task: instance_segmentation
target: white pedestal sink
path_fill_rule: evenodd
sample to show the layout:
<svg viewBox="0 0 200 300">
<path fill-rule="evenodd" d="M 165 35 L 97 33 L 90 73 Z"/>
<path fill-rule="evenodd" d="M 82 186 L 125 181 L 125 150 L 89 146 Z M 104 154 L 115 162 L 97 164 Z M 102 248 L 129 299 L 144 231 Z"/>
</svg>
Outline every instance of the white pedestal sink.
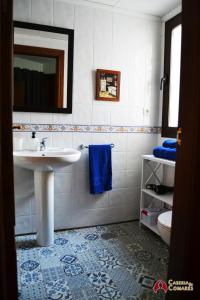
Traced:
<svg viewBox="0 0 200 300">
<path fill-rule="evenodd" d="M 35 190 L 36 204 L 37 226 L 37 241 L 40 246 L 48 246 L 54 244 L 54 171 L 58 169 L 62 168 L 79 160 L 82 153 L 78 150 L 65 148 L 61 149 L 56 148 L 52 148 L 44 151 L 17 151 L 13 152 L 14 160 L 14 164 L 17 166 L 28 169 L 34 171 L 34 180 Z"/>
</svg>

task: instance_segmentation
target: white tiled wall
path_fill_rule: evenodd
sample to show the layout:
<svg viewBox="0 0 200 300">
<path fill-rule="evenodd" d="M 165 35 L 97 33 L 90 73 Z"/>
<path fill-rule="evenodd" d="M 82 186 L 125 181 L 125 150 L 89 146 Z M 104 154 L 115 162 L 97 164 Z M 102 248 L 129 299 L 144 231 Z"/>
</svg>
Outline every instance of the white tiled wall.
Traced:
<svg viewBox="0 0 200 300">
<path fill-rule="evenodd" d="M 14 0 L 14 20 L 32 22 L 75 29 L 73 104 L 73 113 L 69 115 L 62 114 L 24 113 L 13 113 L 13 121 L 22 123 L 75 124 L 154 126 L 158 125 L 159 105 L 160 52 L 161 36 L 161 24 L 159 20 L 140 18 L 124 14 L 114 11 L 86 5 L 74 4 L 74 1 L 60 0 Z M 82 151 L 82 156 L 79 162 L 55 174 L 55 228 L 68 228 L 107 223 L 135 219 L 139 217 L 139 204 L 140 174 L 141 164 L 140 155 L 150 153 L 157 140 L 157 134 L 107 133 L 67 133 L 55 132 L 53 133 L 38 133 L 38 137 L 48 137 L 49 146 L 61 146 L 78 148 L 79 144 L 102 143 L 114 143 L 113 156 L 113 190 L 104 194 L 94 196 L 89 194 L 88 157 L 87 149 Z M 16 224 L 16 233 L 31 232 L 35 230 L 35 203 L 33 185 L 33 172 L 15 168 Z M 96 68 L 116 69 L 121 71 L 121 101 L 116 103 L 111 102 L 95 101 L 95 72 Z M 16 133 L 26 139 L 30 133 Z M 144 114 L 144 108 L 149 108 L 150 114 Z"/>
</svg>

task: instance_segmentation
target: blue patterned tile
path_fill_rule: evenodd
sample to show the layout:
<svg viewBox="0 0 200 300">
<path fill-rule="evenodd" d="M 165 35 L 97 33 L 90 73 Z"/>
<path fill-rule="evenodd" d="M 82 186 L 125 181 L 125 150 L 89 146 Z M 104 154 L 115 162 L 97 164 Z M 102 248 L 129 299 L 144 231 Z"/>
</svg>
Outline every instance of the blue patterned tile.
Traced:
<svg viewBox="0 0 200 300">
<path fill-rule="evenodd" d="M 119 260 L 115 257 L 106 249 L 101 249 L 103 250 L 98 250 L 96 251 L 98 258 L 99 261 L 101 265 L 102 266 L 108 269 L 111 269 L 121 266 L 121 264 Z"/>
<path fill-rule="evenodd" d="M 73 246 L 74 252 L 76 253 L 80 252 L 84 252 L 84 251 L 88 250 L 89 246 L 88 248 L 88 243 L 86 242 L 82 242 L 84 243 L 77 244 Z"/>
<path fill-rule="evenodd" d="M 29 285 L 23 286 L 21 290 L 20 291 L 19 299 L 22 300 L 46 300 L 48 299 L 45 286 L 43 283 L 38 283 L 34 285 Z"/>
<path fill-rule="evenodd" d="M 59 267 L 54 267 L 46 269 L 42 269 L 43 278 L 45 283 L 59 280 L 61 279 L 61 280 L 65 278 L 65 275 L 62 267 L 61 266 Z"/>
<path fill-rule="evenodd" d="M 41 251 L 39 252 L 39 256 L 40 255 L 47 258 L 48 257 L 54 256 L 55 254 L 53 250 L 49 248 L 45 248 L 41 249 Z"/>
<path fill-rule="evenodd" d="M 143 275 L 142 274 L 139 278 L 138 283 L 140 283 L 142 287 L 149 288 L 147 289 L 152 289 L 156 281 L 155 278 L 149 276 Z"/>
<path fill-rule="evenodd" d="M 19 295 L 18 299 L 23 300 L 71 299 L 76 300 L 97 300 L 110 299 L 131 300 L 152 299 L 157 300 L 164 299 L 162 294 L 153 295 L 152 288 L 153 282 L 160 278 L 165 280 L 167 273 L 168 250 L 165 244 L 157 237 L 150 232 L 139 227 L 137 222 L 130 222 L 128 223 L 116 224 L 104 226 L 97 226 L 92 229 L 88 228 L 58 232 L 55 233 L 55 244 L 50 247 L 38 247 L 36 244 L 36 236 L 32 235 L 16 237 L 18 279 Z M 115 235 L 114 239 L 104 239 L 101 233 Z"/>
<path fill-rule="evenodd" d="M 21 279 L 21 283 L 22 285 L 26 285 L 35 284 L 39 282 L 42 282 L 43 280 L 42 274 L 40 270 L 35 270 L 37 271 L 27 272 L 22 272 L 20 277 Z"/>
<path fill-rule="evenodd" d="M 118 300 L 116 299 L 122 300 L 122 297 L 119 291 L 114 287 L 109 285 L 106 285 L 102 287 L 98 290 L 98 292 L 100 299 L 109 299 Z"/>
<path fill-rule="evenodd" d="M 58 238 L 54 240 L 55 245 L 64 245 L 68 243 L 68 242 L 69 241 L 64 238 Z"/>
<path fill-rule="evenodd" d="M 92 233 L 87 235 L 86 234 L 85 239 L 92 241 L 96 240 L 97 238 L 98 240 L 98 236 L 99 235 Z"/>
<path fill-rule="evenodd" d="M 88 274 L 88 277 L 90 281 L 97 293 L 99 297 L 99 299 L 113 299 L 115 300 L 120 299 L 122 300 L 123 298 L 121 294 L 117 289 L 113 282 L 110 278 L 109 275 L 103 272 L 99 272 L 97 273 L 92 273 Z"/>
<path fill-rule="evenodd" d="M 143 250 L 142 246 L 138 243 L 130 243 L 132 244 L 128 244 L 127 247 L 128 250 L 131 251 L 137 252 L 138 251 Z"/>
<path fill-rule="evenodd" d="M 21 269 L 25 270 L 26 271 L 32 271 L 38 267 L 39 265 L 40 264 L 36 261 L 31 260 L 27 260 L 27 261 L 21 264 Z"/>
<path fill-rule="evenodd" d="M 77 257 L 72 255 L 64 255 L 60 260 L 61 262 L 66 264 L 70 264 L 74 263 L 77 259 Z"/>
<path fill-rule="evenodd" d="M 137 251 L 135 254 L 136 258 L 141 262 L 147 262 L 152 260 L 153 256 L 153 255 L 152 253 L 145 250 L 139 250 L 141 251 Z"/>
<path fill-rule="evenodd" d="M 83 273 L 84 271 L 81 265 L 79 264 L 70 264 L 72 265 L 67 265 L 64 267 L 64 271 L 67 276 L 77 276 Z"/>
<path fill-rule="evenodd" d="M 109 284 L 110 280 L 110 277 L 105 273 L 101 272 L 97 272 L 95 273 L 89 273 L 88 276 L 91 283 L 96 286 L 96 285 L 98 286 L 102 285 Z"/>
<path fill-rule="evenodd" d="M 72 296 L 66 281 L 63 279 L 58 280 L 50 281 L 46 283 L 46 287 L 48 298 L 49 299 L 55 300 L 56 299 L 68 300 L 72 300 Z"/>
</svg>

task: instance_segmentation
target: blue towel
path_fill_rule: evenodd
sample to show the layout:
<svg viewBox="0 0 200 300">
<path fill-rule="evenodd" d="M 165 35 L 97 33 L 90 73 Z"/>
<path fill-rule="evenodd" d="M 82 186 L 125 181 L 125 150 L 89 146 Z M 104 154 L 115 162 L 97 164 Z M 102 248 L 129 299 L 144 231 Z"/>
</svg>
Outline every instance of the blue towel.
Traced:
<svg viewBox="0 0 200 300">
<path fill-rule="evenodd" d="M 171 160 L 175 161 L 176 159 L 176 148 L 166 148 L 162 146 L 158 146 L 153 149 L 153 153 L 155 157 Z"/>
<path fill-rule="evenodd" d="M 105 191 L 111 190 L 112 188 L 112 171 L 111 150 L 111 145 L 89 145 L 89 159 L 90 181 L 90 193 L 93 194 L 103 193 Z"/>
<path fill-rule="evenodd" d="M 162 145 L 163 147 L 168 148 L 176 148 L 177 142 L 176 140 L 172 139 L 168 139 L 164 141 Z"/>
</svg>

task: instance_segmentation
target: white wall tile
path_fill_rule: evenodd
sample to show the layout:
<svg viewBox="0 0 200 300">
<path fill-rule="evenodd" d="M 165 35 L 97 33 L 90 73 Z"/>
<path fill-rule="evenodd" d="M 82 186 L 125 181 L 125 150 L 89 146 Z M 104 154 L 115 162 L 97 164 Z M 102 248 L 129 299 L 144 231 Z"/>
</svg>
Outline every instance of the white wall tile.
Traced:
<svg viewBox="0 0 200 300">
<path fill-rule="evenodd" d="M 142 166 L 142 159 L 141 154 L 135 153 L 133 148 L 133 151 L 129 152 L 126 153 L 126 169 L 129 170 L 136 170 L 138 172 L 141 170 Z"/>
<path fill-rule="evenodd" d="M 124 171 L 120 171 L 122 170 L 113 172 L 112 177 L 112 183 L 113 189 L 116 189 L 123 188 L 127 187 L 126 176 L 126 172 Z"/>
<path fill-rule="evenodd" d="M 88 145 L 92 143 L 93 139 L 93 134 L 91 133 L 83 133 L 79 132 L 81 133 L 76 132 L 78 133 L 73 133 L 73 147 L 77 149 L 79 149 L 80 145 Z M 81 151 L 83 152 L 81 153 L 88 152 L 88 151 L 89 150 L 85 149 Z"/>
<path fill-rule="evenodd" d="M 65 1 L 61 0 L 54 0 L 54 26 L 66 28 L 71 29 L 75 28 L 74 27 L 74 5 L 70 3 L 66 3 Z"/>
<path fill-rule="evenodd" d="M 114 148 L 111 150 L 114 152 L 119 151 L 121 152 L 126 151 L 127 138 L 127 134 L 123 133 L 125 134 L 116 133 L 118 134 L 111 134 L 110 137 L 111 142 L 114 143 Z"/>
<path fill-rule="evenodd" d="M 14 167 L 14 181 L 15 201 L 15 210 L 16 216 L 29 215 L 31 211 L 31 203 L 33 196 L 34 198 L 33 178 L 33 172 L 19 167 Z"/>
<path fill-rule="evenodd" d="M 74 164 L 69 164 L 71 165 L 68 165 L 62 168 L 60 168 L 57 170 L 56 170 L 55 174 L 60 173 L 72 173 L 74 169 Z M 76 163 L 77 165 L 77 162 Z"/>
<path fill-rule="evenodd" d="M 30 22 L 31 18 L 31 0 L 14 0 L 13 3 L 13 14 L 14 20 Z"/>
<path fill-rule="evenodd" d="M 94 133 L 93 136 L 92 143 L 95 144 L 108 144 L 112 143 L 111 136 L 110 134 L 102 133 Z"/>
<path fill-rule="evenodd" d="M 96 209 L 108 207 L 109 204 L 108 199 L 108 193 L 106 192 L 107 193 L 97 194 L 99 195 L 84 194 L 77 193 L 73 195 L 74 207 L 74 209 L 80 210 L 84 209 Z"/>
<path fill-rule="evenodd" d="M 126 174 L 126 186 L 129 188 L 136 188 L 140 189 L 141 181 L 141 172 L 138 172 L 137 170 L 135 171 L 127 171 Z"/>
<path fill-rule="evenodd" d="M 154 147 L 157 145 L 157 138 L 156 134 L 150 135 L 152 134 L 143 134 L 137 133 L 139 134 L 130 134 L 128 135 L 127 144 L 127 151 L 133 152 L 139 154 L 152 154 L 153 148 Z"/>
<path fill-rule="evenodd" d="M 17 123 L 50 124 L 68 124 L 137 126 L 144 125 L 154 126 L 158 124 L 159 82 L 160 62 L 161 26 L 158 22 L 150 21 L 110 11 L 75 4 L 69 1 L 61 0 L 32 0 L 32 14 L 31 11 L 31 0 L 14 0 L 14 19 L 75 29 L 74 58 L 73 109 L 73 114 L 26 113 L 14 112 L 13 121 Z M 114 143 L 116 147 L 112 149 L 113 175 L 113 190 L 99 195 L 91 195 L 89 188 L 89 172 L 88 149 L 82 150 L 81 159 L 75 164 L 59 170 L 55 175 L 55 225 L 56 229 L 96 225 L 135 219 L 139 217 L 139 190 L 141 171 L 141 154 L 151 154 L 154 146 L 158 145 L 158 136 L 154 134 L 94 133 L 37 132 L 37 138 L 48 137 L 48 146 L 73 147 L 77 149 L 80 144 L 95 144 Z M 20 233 L 27 233 L 36 230 L 35 201 L 34 197 L 33 172 L 26 176 L 20 171 L 17 176 L 15 193 L 17 222 L 16 231 Z M 107 68 L 121 71 L 121 90 L 119 102 L 94 101 L 95 97 L 95 68 Z M 24 137 L 24 145 L 28 144 L 31 133 L 14 132 L 14 136 Z M 144 115 L 142 110 L 146 107 L 150 109 L 149 115 Z M 21 187 L 24 180 L 25 185 Z"/>
<path fill-rule="evenodd" d="M 125 170 L 126 168 L 126 153 L 124 152 L 112 152 L 112 169 L 116 171 L 121 170 Z"/>
<path fill-rule="evenodd" d="M 31 113 L 27 112 L 13 112 L 13 123 L 31 123 Z"/>
<path fill-rule="evenodd" d="M 31 216 L 27 215 L 28 216 L 22 216 L 16 217 L 16 219 L 15 234 L 31 233 L 32 231 L 32 227 Z"/>
<path fill-rule="evenodd" d="M 91 124 L 92 112 L 92 105 L 87 105 L 79 103 L 76 103 L 73 108 L 73 122 L 76 124 L 82 124 L 89 125 Z"/>
<path fill-rule="evenodd" d="M 135 214 L 135 210 L 132 206 L 130 210 L 129 207 L 111 207 L 113 208 L 108 208 L 90 209 L 86 210 L 84 209 L 77 211 L 79 210 L 72 210 L 73 218 L 71 224 L 71 228 L 77 227 L 88 226 L 92 226 L 97 224 L 100 225 L 104 224 L 108 224 L 125 221 L 132 220 L 134 219 L 134 214 L 138 216 L 137 210 Z"/>
<path fill-rule="evenodd" d="M 112 69 L 112 61 L 113 51 L 112 47 L 113 39 L 112 35 L 113 31 L 112 17 L 112 12 L 98 9 L 94 9 L 94 64 L 95 68 L 108 69 Z"/>
<path fill-rule="evenodd" d="M 53 0 L 32 0 L 32 22 L 39 23 L 37 24 L 53 25 Z"/>
<path fill-rule="evenodd" d="M 129 113 L 131 113 L 128 108 L 124 107 L 112 107 L 111 110 L 111 125 L 118 126 L 116 125 L 121 126 L 126 126 L 127 124 L 127 118 L 129 118 Z"/>
<path fill-rule="evenodd" d="M 56 230 L 58 227 L 59 229 L 66 228 L 70 227 L 72 217 L 71 213 L 73 201 L 72 203 L 72 194 L 58 194 L 55 201 L 55 226 Z"/>
<path fill-rule="evenodd" d="M 53 124 L 71 124 L 72 122 L 72 114 L 61 114 L 56 113 L 52 115 L 52 120 Z"/>
<path fill-rule="evenodd" d="M 31 123 L 34 124 L 52 124 L 53 122 L 53 114 L 51 113 L 33 113 L 32 111 L 31 116 Z"/>
<path fill-rule="evenodd" d="M 55 176 L 55 194 L 66 193 L 71 193 L 72 189 L 72 173 L 56 173 Z"/>
<path fill-rule="evenodd" d="M 35 214 L 34 214 L 32 215 L 31 216 L 31 220 L 32 232 L 35 232 L 36 234 L 37 230 L 37 218 Z"/>
<path fill-rule="evenodd" d="M 86 171 L 83 171 L 81 170 L 73 173 L 72 191 L 72 192 L 74 195 L 81 194 L 79 195 L 84 195 L 84 194 L 89 196 L 90 194 L 89 177 L 89 169 L 86 169 Z"/>
<path fill-rule="evenodd" d="M 75 102 L 82 103 L 89 103 L 91 104 L 94 97 L 94 82 L 93 61 L 93 9 L 89 7 L 83 7 L 76 5 L 75 8 L 75 33 L 74 56 L 74 71 L 73 98 L 74 104 Z"/>
<path fill-rule="evenodd" d="M 108 107 L 97 105 L 93 105 L 92 118 L 92 124 L 97 125 L 110 125 L 110 108 Z"/>
<path fill-rule="evenodd" d="M 52 135 L 52 146 L 55 147 L 59 147 L 72 148 L 72 133 L 68 132 L 57 132 Z"/>
<path fill-rule="evenodd" d="M 27 148 L 27 143 L 30 137 L 31 137 L 31 133 L 29 132 L 13 132 L 13 137 L 21 138 L 23 139 L 22 146 L 22 150 L 28 149 Z"/>
<path fill-rule="evenodd" d="M 79 160 L 80 161 L 78 161 L 73 165 L 75 173 L 76 172 L 83 172 L 87 173 L 89 168 L 89 156 L 87 148 L 86 150 L 82 150 L 81 152 L 81 156 Z"/>
<path fill-rule="evenodd" d="M 139 189 L 127 188 L 122 188 L 120 189 L 115 189 L 109 192 L 109 205 L 113 207 L 118 207 L 129 206 L 130 203 L 138 202 L 140 195 L 140 191 Z"/>
</svg>

